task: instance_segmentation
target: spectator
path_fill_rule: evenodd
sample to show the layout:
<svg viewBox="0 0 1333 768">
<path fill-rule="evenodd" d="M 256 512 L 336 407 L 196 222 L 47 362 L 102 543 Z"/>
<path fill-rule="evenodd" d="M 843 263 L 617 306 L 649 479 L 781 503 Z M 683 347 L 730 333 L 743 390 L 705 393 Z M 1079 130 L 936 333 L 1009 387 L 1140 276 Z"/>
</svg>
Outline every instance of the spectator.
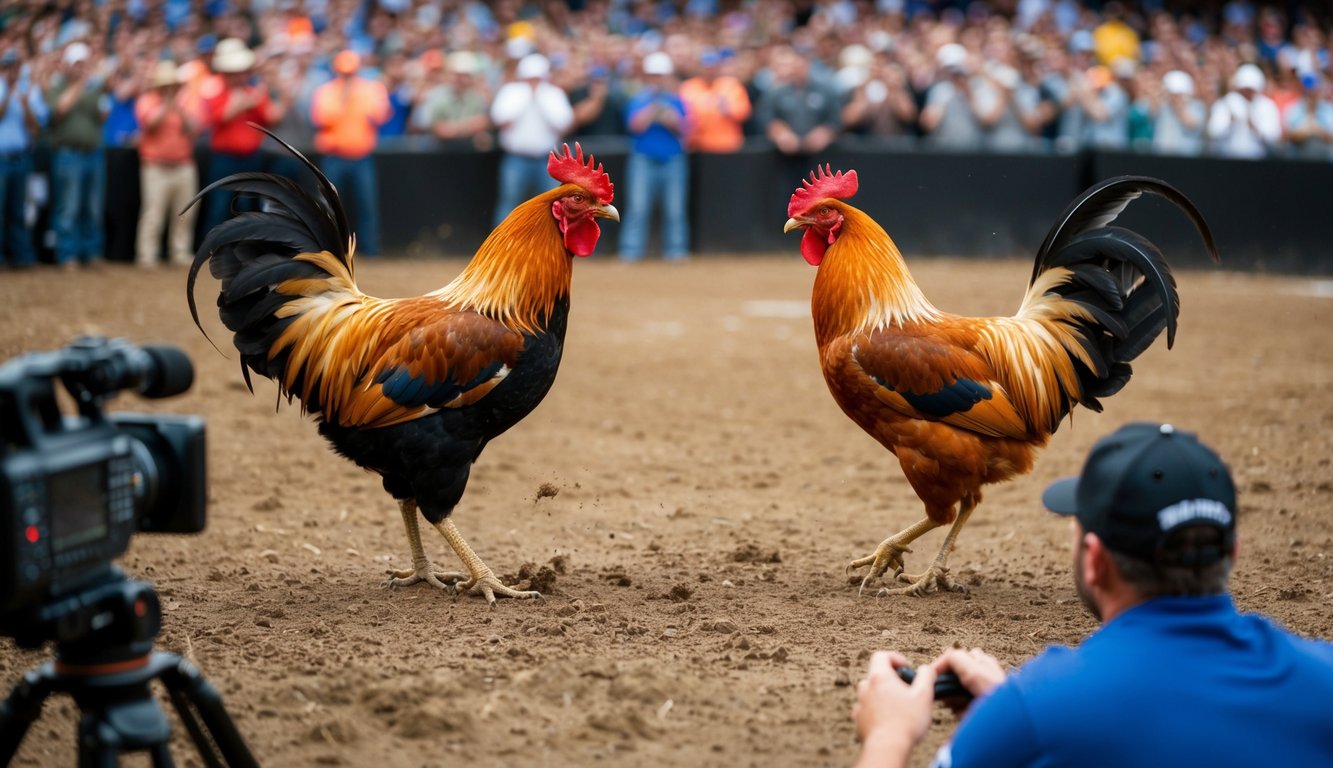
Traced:
<svg viewBox="0 0 1333 768">
<path fill-rule="evenodd" d="M 997 152 L 1030 152 L 1035 145 L 1033 129 L 1038 125 L 1039 92 L 1024 82 L 1018 70 L 999 63 L 993 63 L 985 69 L 985 78 L 989 86 L 998 96 L 1001 106 L 999 114 L 984 136 L 983 148 Z"/>
<path fill-rule="evenodd" d="M 488 108 L 490 102 L 481 79 L 482 63 L 477 55 L 469 51 L 455 51 L 446 58 L 437 51 L 428 51 L 421 57 L 429 85 L 413 118 L 416 129 L 433 135 L 442 142 L 487 152 L 493 145 Z"/>
<path fill-rule="evenodd" d="M 1153 119 L 1152 147 L 1155 153 L 1196 156 L 1202 152 L 1204 147 L 1204 126 L 1208 109 L 1201 100 L 1195 97 L 1193 79 L 1183 70 L 1171 70 L 1162 77 L 1162 97 L 1151 109 L 1150 115 Z"/>
<path fill-rule="evenodd" d="M 414 81 L 408 77 L 408 62 L 403 52 L 393 52 L 384 57 L 381 79 L 387 92 L 391 111 L 389 119 L 379 126 L 378 133 L 381 138 L 394 138 L 404 136 L 407 132 L 414 111 L 420 95 L 421 84 L 419 79 Z"/>
<path fill-rule="evenodd" d="M 122 60 L 112 72 L 108 80 L 107 95 L 109 106 L 106 119 L 103 124 L 103 146 L 108 147 L 127 148 L 134 147 L 139 137 L 139 126 L 135 116 L 135 104 L 138 97 L 144 89 L 144 82 L 130 62 Z"/>
<path fill-rule="evenodd" d="M 744 85 L 735 77 L 721 72 L 725 62 L 723 54 L 710 48 L 700 56 L 700 73 L 684 82 L 680 89 L 680 95 L 690 118 L 686 144 L 691 151 L 709 153 L 728 153 L 738 151 L 744 144 L 743 124 L 750 117 L 752 106 Z"/>
<path fill-rule="evenodd" d="M 490 116 L 498 131 L 499 143 L 503 153 L 500 163 L 499 194 L 492 224 L 498 226 L 515 206 L 532 192 L 549 189 L 555 185 L 547 172 L 546 161 L 549 153 L 573 125 L 573 109 L 566 92 L 548 81 L 550 70 L 549 60 L 541 53 L 529 53 L 519 61 L 515 70 L 515 79 L 500 88 L 491 106 Z"/>
<path fill-rule="evenodd" d="M 105 166 L 102 148 L 102 128 L 107 112 L 105 82 L 96 76 L 90 58 L 92 50 L 87 43 L 76 41 L 66 46 L 62 58 L 63 68 L 53 81 L 46 100 L 52 105 L 50 125 L 47 137 L 53 149 L 52 167 L 54 187 L 54 206 L 53 224 L 56 240 L 56 262 L 68 270 L 78 265 L 89 266 L 102 259 Z"/>
<path fill-rule="evenodd" d="M 200 131 L 201 117 L 192 111 L 183 90 L 177 65 L 166 60 L 156 63 L 149 89 L 135 102 L 135 115 L 142 132 L 138 147 L 140 162 L 140 213 L 137 231 L 137 265 L 146 268 L 157 267 L 161 262 L 159 248 L 167 223 L 170 263 L 187 266 L 192 261 L 196 207 L 188 205 L 199 188 L 193 150 Z"/>
<path fill-rule="evenodd" d="M 842 123 L 847 132 L 882 137 L 909 137 L 914 135 L 918 114 L 918 109 L 903 68 L 881 54 L 873 57 L 863 77 L 851 90 L 842 110 Z"/>
<path fill-rule="evenodd" d="M 256 63 L 256 54 L 239 38 L 226 38 L 218 43 L 212 58 L 212 68 L 220 78 L 206 82 L 207 89 L 203 93 L 208 122 L 211 128 L 209 171 L 210 183 L 236 173 L 263 171 L 263 160 L 260 150 L 264 136 L 248 123 L 269 127 L 274 123 L 268 88 L 254 76 L 252 71 Z M 215 190 L 205 201 L 204 228 L 206 232 L 227 218 L 232 194 Z M 252 202 L 237 199 L 237 208 L 247 206 Z"/>
<path fill-rule="evenodd" d="M 667 53 L 659 51 L 647 55 L 643 61 L 644 86 L 630 100 L 626 110 L 626 121 L 631 138 L 631 152 L 628 159 L 626 173 L 628 191 L 625 196 L 628 206 L 619 235 L 619 257 L 625 261 L 639 261 L 643 256 L 651 218 L 660 193 L 664 257 L 669 261 L 680 261 L 689 257 L 689 227 L 687 205 L 688 183 L 688 159 L 683 146 L 683 136 L 686 132 L 686 107 L 677 92 L 673 62 Z"/>
<path fill-rule="evenodd" d="M 1125 7 L 1116 0 L 1104 4 L 1101 14 L 1104 20 L 1092 30 L 1093 45 L 1098 59 L 1103 65 L 1111 66 L 1118 60 L 1123 59 L 1137 62 L 1140 58 L 1140 42 L 1138 32 L 1125 20 Z"/>
<path fill-rule="evenodd" d="M 31 228 L 26 217 L 29 178 L 33 168 L 33 149 L 38 132 L 48 119 L 48 109 L 39 87 L 34 84 L 17 51 L 9 48 L 0 55 L 0 262 L 15 268 L 29 268 L 36 260 Z"/>
<path fill-rule="evenodd" d="M 1191 435 L 1162 424 L 1130 424 L 1096 443 L 1079 477 L 1059 481 L 1047 489 L 1042 500 L 1056 513 L 1072 516 L 1076 541 L 1073 580 L 1084 605 L 1104 626 L 1077 648 L 1052 647 L 1008 677 L 996 659 L 979 650 L 951 649 L 919 671 L 910 689 L 893 671 L 909 662 L 901 654 L 880 652 L 871 657 L 869 677 L 860 683 L 853 713 L 864 747 L 859 765 L 902 766 L 931 723 L 931 689 L 938 672 L 952 671 L 976 697 L 936 764 L 954 766 L 1123 765 L 1333 765 L 1332 721 L 1322 703 L 1322 693 L 1333 689 L 1333 645 L 1288 633 L 1261 616 L 1239 613 L 1226 589 L 1235 554 L 1236 496 L 1231 474 L 1216 454 Z"/>
<path fill-rule="evenodd" d="M 327 74 L 316 70 L 311 65 L 311 50 L 306 42 L 300 42 L 287 51 L 270 57 L 262 67 L 263 79 L 269 91 L 271 127 L 275 134 L 304 154 L 313 154 L 315 128 L 311 121 L 311 107 L 315 89 L 327 79 Z M 267 153 L 264 166 L 271 172 L 292 179 L 307 188 L 316 183 L 314 175 L 305 164 L 284 150 L 275 150 Z"/>
<path fill-rule="evenodd" d="M 1281 139 L 1282 125 L 1278 110 L 1273 101 L 1263 94 L 1266 78 L 1256 65 L 1247 63 L 1240 66 L 1233 75 L 1230 91 L 1213 104 L 1207 125 L 1208 137 L 1216 154 L 1237 158 L 1261 158 L 1267 156 Z"/>
<path fill-rule="evenodd" d="M 352 209 L 357 235 L 357 249 L 360 254 L 372 257 L 379 255 L 377 186 L 374 161 L 371 155 L 376 145 L 378 128 L 391 117 L 392 111 L 387 90 L 381 82 L 359 76 L 361 55 L 346 49 L 335 57 L 333 67 L 336 78 L 315 90 L 312 107 L 312 122 L 316 129 L 315 146 L 323 156 L 323 171 Z"/>
<path fill-rule="evenodd" d="M 574 113 L 574 130 L 577 136 L 623 136 L 625 132 L 623 117 L 624 95 L 617 86 L 613 92 L 611 71 L 604 63 L 597 62 L 587 66 L 582 77 L 576 79 L 572 87 L 568 90 Z"/>
<path fill-rule="evenodd" d="M 1009 92 L 980 77 L 974 77 L 968 70 L 968 53 L 961 44 L 950 43 L 941 47 L 936 55 L 939 76 L 927 92 L 925 105 L 921 111 L 921 127 L 932 146 L 954 150 L 979 150 L 988 132 L 999 119 L 1008 105 Z"/>
<path fill-rule="evenodd" d="M 1285 128 L 1292 156 L 1310 159 L 1333 160 L 1333 104 L 1326 95 L 1320 77 L 1312 71 L 1301 75 L 1302 98 L 1287 111 Z"/>
<path fill-rule="evenodd" d="M 1122 149 L 1128 146 L 1130 101 L 1128 95 L 1109 67 L 1096 65 L 1081 73 L 1075 72 L 1070 82 L 1072 102 L 1065 110 L 1076 114 L 1071 123 L 1081 128 L 1075 139 L 1075 147 L 1089 147 L 1099 149 Z M 1116 64 L 1123 71 L 1132 72 L 1132 64 L 1121 61 Z"/>
<path fill-rule="evenodd" d="M 783 45 L 774 51 L 772 65 L 774 84 L 762 96 L 756 109 L 757 119 L 781 154 L 802 158 L 822 152 L 836 139 L 841 129 L 841 102 L 831 90 L 811 78 L 809 62 L 792 48 Z"/>
</svg>

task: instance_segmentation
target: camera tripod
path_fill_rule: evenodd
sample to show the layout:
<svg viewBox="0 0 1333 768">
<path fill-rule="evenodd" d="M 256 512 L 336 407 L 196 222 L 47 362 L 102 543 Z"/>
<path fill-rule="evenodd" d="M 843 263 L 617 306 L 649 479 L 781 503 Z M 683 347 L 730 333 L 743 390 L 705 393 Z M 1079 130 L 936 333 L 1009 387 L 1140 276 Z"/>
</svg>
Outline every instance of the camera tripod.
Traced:
<svg viewBox="0 0 1333 768">
<path fill-rule="evenodd" d="M 154 766 L 167 767 L 174 765 L 168 747 L 171 726 L 148 684 L 160 680 L 205 764 L 211 768 L 258 766 L 224 707 L 220 695 L 192 663 L 173 654 L 152 650 L 152 642 L 160 626 L 160 605 L 151 585 L 120 578 L 87 591 L 41 617 L 62 634 L 86 621 L 91 633 L 66 642 L 56 639 L 56 658 L 28 672 L 0 705 L 0 765 L 8 765 L 51 693 L 69 693 L 80 710 L 77 747 L 79 768 L 107 768 L 118 765 L 120 753 L 148 751 Z"/>
</svg>

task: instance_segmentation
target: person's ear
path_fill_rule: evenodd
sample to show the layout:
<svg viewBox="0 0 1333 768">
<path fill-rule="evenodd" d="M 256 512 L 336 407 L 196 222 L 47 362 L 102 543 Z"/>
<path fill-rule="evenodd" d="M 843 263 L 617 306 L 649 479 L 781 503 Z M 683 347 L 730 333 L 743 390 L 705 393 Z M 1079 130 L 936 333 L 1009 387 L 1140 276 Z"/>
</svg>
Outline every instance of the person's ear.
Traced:
<svg viewBox="0 0 1333 768">
<path fill-rule="evenodd" d="M 1115 572 L 1115 566 L 1104 544 L 1096 533 L 1086 532 L 1083 535 L 1083 554 L 1080 566 L 1083 570 L 1084 583 L 1102 590 L 1106 589 L 1110 578 Z"/>
</svg>

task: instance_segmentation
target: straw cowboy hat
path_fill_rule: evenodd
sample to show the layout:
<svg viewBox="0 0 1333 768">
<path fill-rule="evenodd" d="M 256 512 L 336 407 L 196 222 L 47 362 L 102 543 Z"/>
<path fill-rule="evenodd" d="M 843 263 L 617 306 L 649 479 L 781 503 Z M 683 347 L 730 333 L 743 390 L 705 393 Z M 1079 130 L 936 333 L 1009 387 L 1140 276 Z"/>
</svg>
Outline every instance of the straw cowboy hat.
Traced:
<svg viewBox="0 0 1333 768">
<path fill-rule="evenodd" d="M 213 55 L 212 64 L 214 71 L 221 73 L 241 73 L 250 70 L 255 64 L 256 56 L 240 38 L 226 38 L 218 43 Z"/>
<path fill-rule="evenodd" d="M 166 60 L 158 61 L 154 68 L 150 83 L 151 88 L 159 88 L 177 85 L 181 83 L 177 67 L 172 61 Z"/>
</svg>

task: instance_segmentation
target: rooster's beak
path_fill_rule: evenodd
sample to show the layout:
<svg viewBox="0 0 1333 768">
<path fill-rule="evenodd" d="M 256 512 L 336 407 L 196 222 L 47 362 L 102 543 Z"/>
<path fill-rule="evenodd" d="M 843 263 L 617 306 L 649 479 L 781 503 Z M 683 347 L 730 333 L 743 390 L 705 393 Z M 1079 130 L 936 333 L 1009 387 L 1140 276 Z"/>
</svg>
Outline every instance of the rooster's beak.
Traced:
<svg viewBox="0 0 1333 768">
<path fill-rule="evenodd" d="M 806 225 L 802 222 L 795 218 L 789 218 L 785 224 L 783 230 L 784 234 L 791 232 L 793 229 L 797 229 Z"/>
<path fill-rule="evenodd" d="M 595 209 L 593 215 L 597 217 L 610 219 L 619 222 L 621 218 L 618 211 L 612 204 L 606 204 Z"/>
</svg>

